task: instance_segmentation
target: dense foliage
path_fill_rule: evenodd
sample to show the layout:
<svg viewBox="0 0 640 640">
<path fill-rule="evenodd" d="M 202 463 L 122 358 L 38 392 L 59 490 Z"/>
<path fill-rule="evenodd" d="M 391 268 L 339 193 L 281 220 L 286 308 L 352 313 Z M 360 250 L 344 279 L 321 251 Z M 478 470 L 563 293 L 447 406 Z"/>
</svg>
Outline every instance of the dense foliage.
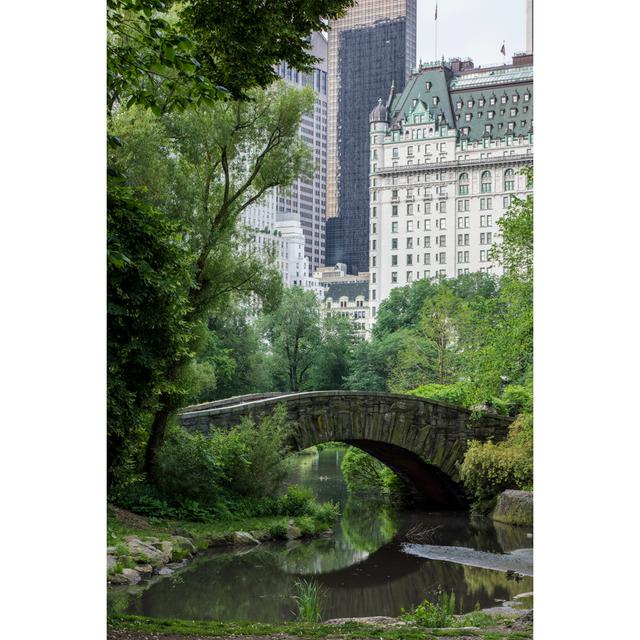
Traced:
<svg viewBox="0 0 640 640">
<path fill-rule="evenodd" d="M 341 466 L 342 473 L 350 493 L 358 493 L 388 495 L 402 493 L 403 483 L 393 471 L 370 455 L 356 447 L 350 447 L 345 454 Z"/>
</svg>

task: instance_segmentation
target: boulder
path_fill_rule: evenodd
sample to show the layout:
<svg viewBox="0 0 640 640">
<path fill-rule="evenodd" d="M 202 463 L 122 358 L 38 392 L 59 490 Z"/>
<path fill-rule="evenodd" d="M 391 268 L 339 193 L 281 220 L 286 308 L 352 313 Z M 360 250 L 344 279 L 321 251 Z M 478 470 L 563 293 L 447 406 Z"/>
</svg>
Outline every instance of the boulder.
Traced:
<svg viewBox="0 0 640 640">
<path fill-rule="evenodd" d="M 164 566 L 157 570 L 157 574 L 161 576 L 173 575 L 174 571 L 174 570 L 168 567 Z"/>
<path fill-rule="evenodd" d="M 172 545 L 174 549 L 186 550 L 190 554 L 196 553 L 196 548 L 192 541 L 188 538 L 180 535 L 176 535 L 171 537 Z"/>
<path fill-rule="evenodd" d="M 135 569 L 139 573 L 143 575 L 148 575 L 152 574 L 153 570 L 153 568 L 151 564 L 142 564 L 136 566 Z"/>
<path fill-rule="evenodd" d="M 243 545 L 250 544 L 257 545 L 262 543 L 258 540 L 248 532 L 240 531 L 235 531 L 232 535 L 233 544 Z"/>
<path fill-rule="evenodd" d="M 290 523 L 287 527 L 287 532 L 286 536 L 288 540 L 294 540 L 302 537 L 302 532 L 300 528 Z"/>
<path fill-rule="evenodd" d="M 141 576 L 139 572 L 134 569 L 126 568 L 122 570 L 122 574 L 127 580 L 128 584 L 133 585 L 138 584 L 141 580 Z"/>
<path fill-rule="evenodd" d="M 150 564 L 154 566 L 158 566 L 168 563 L 171 557 L 172 545 L 170 541 L 164 541 L 153 544 L 148 541 L 144 541 L 132 536 L 128 536 L 125 540 L 127 548 L 134 559 L 142 564 Z"/>
<path fill-rule="evenodd" d="M 499 495 L 496 506 L 493 511 L 491 519 L 513 525 L 533 526 L 533 492 L 513 490 L 506 490 Z"/>
<path fill-rule="evenodd" d="M 123 573 L 120 573 L 109 576 L 108 580 L 111 585 L 126 585 L 130 583 L 128 579 Z"/>
<path fill-rule="evenodd" d="M 107 555 L 107 570 L 110 570 L 115 567 L 116 563 L 116 559 L 115 557 L 111 555 Z"/>
</svg>

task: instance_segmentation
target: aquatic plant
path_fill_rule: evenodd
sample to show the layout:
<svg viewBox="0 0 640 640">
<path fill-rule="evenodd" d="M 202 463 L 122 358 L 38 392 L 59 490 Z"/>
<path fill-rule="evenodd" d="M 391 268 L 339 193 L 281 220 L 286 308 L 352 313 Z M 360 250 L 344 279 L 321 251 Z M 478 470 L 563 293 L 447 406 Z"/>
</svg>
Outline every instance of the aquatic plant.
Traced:
<svg viewBox="0 0 640 640">
<path fill-rule="evenodd" d="M 297 580 L 294 584 L 294 588 L 296 592 L 294 599 L 297 604 L 297 619 L 302 622 L 306 622 L 317 623 L 321 621 L 321 613 L 320 602 L 322 595 L 319 585 L 313 581 L 308 581 L 304 580 Z"/>
<path fill-rule="evenodd" d="M 453 591 L 449 594 L 438 588 L 436 600 L 432 602 L 426 599 L 411 612 L 402 616 L 407 620 L 425 627 L 434 628 L 450 627 L 454 625 L 455 595 Z"/>
</svg>

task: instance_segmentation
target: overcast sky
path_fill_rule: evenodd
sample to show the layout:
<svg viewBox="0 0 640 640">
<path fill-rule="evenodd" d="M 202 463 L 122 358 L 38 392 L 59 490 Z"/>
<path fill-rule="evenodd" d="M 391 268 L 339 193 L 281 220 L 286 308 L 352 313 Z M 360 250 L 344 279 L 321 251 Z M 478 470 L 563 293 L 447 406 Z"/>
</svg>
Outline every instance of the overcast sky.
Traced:
<svg viewBox="0 0 640 640">
<path fill-rule="evenodd" d="M 512 53 L 526 50 L 526 0 L 438 0 L 438 39 L 437 46 L 438 60 L 444 55 L 445 59 L 453 57 L 471 57 L 476 65 L 502 61 L 500 50 L 504 39 L 508 63 Z M 434 26 L 435 0 L 417 0 L 417 60 L 432 61 L 435 55 Z"/>
</svg>

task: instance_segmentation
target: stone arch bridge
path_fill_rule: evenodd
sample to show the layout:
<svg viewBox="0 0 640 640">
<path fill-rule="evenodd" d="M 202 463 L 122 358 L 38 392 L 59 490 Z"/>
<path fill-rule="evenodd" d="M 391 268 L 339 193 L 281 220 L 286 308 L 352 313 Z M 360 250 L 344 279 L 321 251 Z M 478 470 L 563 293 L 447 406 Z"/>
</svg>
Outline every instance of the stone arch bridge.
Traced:
<svg viewBox="0 0 640 640">
<path fill-rule="evenodd" d="M 497 442 L 505 439 L 512 419 L 492 413 L 475 413 L 465 408 L 414 396 L 375 392 L 313 391 L 315 392 L 255 394 L 186 407 L 178 417 L 184 429 L 208 433 L 213 428 L 230 427 L 239 423 L 245 416 L 257 419 L 272 412 L 280 405 L 284 405 L 289 419 L 294 425 L 290 443 L 293 450 L 300 450 L 329 441 L 340 441 L 360 448 L 378 459 L 397 473 L 431 509 L 461 509 L 467 506 L 467 498 L 457 470 L 471 439 L 483 441 L 490 439 Z"/>
</svg>

